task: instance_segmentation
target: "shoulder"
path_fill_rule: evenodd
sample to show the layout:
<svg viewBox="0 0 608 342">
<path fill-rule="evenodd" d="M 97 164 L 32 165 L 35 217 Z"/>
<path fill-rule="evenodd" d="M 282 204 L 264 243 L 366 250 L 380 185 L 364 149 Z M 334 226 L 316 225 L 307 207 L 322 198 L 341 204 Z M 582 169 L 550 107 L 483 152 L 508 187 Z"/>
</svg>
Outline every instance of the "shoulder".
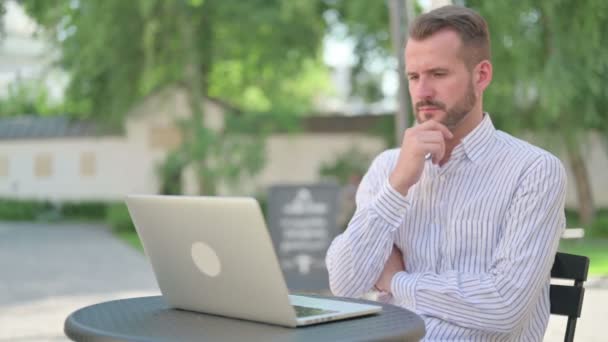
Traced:
<svg viewBox="0 0 608 342">
<path fill-rule="evenodd" d="M 540 176 L 545 176 L 552 175 L 565 180 L 566 176 L 565 169 L 560 159 L 550 152 L 521 139 L 515 137 L 505 132 L 496 130 L 497 151 L 501 151 L 496 155 L 502 155 L 502 157 L 510 159 L 514 165 L 519 164 L 523 173 L 527 173 L 532 172 L 536 173 Z"/>
<path fill-rule="evenodd" d="M 363 182 L 373 182 L 380 181 L 386 178 L 391 173 L 395 166 L 399 156 L 400 149 L 396 148 L 386 150 L 378 154 L 372 161 L 365 175 L 364 174 Z"/>
<path fill-rule="evenodd" d="M 400 152 L 400 148 L 395 148 L 391 149 L 388 149 L 384 151 L 377 155 L 374 161 L 374 163 L 389 163 L 397 160 Z"/>
<path fill-rule="evenodd" d="M 388 149 L 382 152 L 375 157 L 371 164 L 371 168 L 382 170 L 389 169 L 387 170 L 392 170 L 396 164 L 400 152 L 400 148 L 394 148 L 392 149 Z"/>
</svg>

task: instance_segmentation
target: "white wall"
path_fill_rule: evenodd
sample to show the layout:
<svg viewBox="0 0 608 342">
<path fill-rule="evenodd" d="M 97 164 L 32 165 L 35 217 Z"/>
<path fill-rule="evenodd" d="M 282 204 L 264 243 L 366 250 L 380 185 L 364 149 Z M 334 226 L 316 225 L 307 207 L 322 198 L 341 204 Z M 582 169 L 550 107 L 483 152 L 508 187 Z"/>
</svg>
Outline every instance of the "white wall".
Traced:
<svg viewBox="0 0 608 342">
<path fill-rule="evenodd" d="M 154 175 L 150 173 L 151 164 L 147 155 L 129 143 L 123 138 L 106 138 L 96 139 L 92 138 L 35 140 L 29 141 L 3 141 L 0 145 L 0 155 L 8 160 L 8 175 L 0 178 L 0 196 L 12 198 L 26 198 L 58 200 L 114 200 L 121 199 L 124 194 L 132 192 L 154 192 L 156 181 Z M 35 172 L 35 158 L 41 153 L 51 155 L 51 173 L 49 177 L 36 177 Z M 80 174 L 81 153 L 91 153 L 95 155 L 95 173 L 91 176 L 84 176 Z"/>
<path fill-rule="evenodd" d="M 382 139 L 368 135 L 351 133 L 343 134 L 334 133 L 316 134 L 303 133 L 295 135 L 280 134 L 269 137 L 267 144 L 267 164 L 257 179 L 260 185 L 265 187 L 277 182 L 286 183 L 306 183 L 320 181 L 319 170 L 324 163 L 331 163 L 339 156 L 348 151 L 353 147 L 372 158 L 384 149 L 384 143 Z"/>
<path fill-rule="evenodd" d="M 0 158 L 8 158 L 8 177 L 0 176 L 0 197 L 76 200 L 120 200 L 126 193 L 157 193 L 159 186 L 156 168 L 165 156 L 166 151 L 150 149 L 147 143 L 149 133 L 144 122 L 132 122 L 130 139 L 118 137 L 0 141 Z M 309 183 L 320 181 L 318 171 L 323 163 L 328 162 L 354 147 L 372 157 L 384 149 L 383 141 L 376 137 L 350 133 L 346 134 L 298 134 L 294 135 L 280 134 L 271 136 L 267 141 L 266 152 L 267 164 L 260 174 L 253 179 L 245 179 L 235 188 L 221 187 L 220 192 L 227 194 L 252 194 L 265 190 L 268 186 L 279 183 L 284 184 Z M 608 158 L 599 136 L 595 133 L 586 149 L 586 158 L 596 206 L 608 207 Z M 49 153 L 52 157 L 52 175 L 48 178 L 37 178 L 34 173 L 35 156 L 41 153 Z M 92 177 L 80 176 L 80 157 L 82 153 L 93 153 L 96 157 L 96 174 Z M 560 155 L 568 173 L 567 207 L 576 207 L 577 201 L 575 184 L 566 159 Z M 195 184 L 190 184 L 189 193 L 194 194 Z"/>
<path fill-rule="evenodd" d="M 338 133 L 328 134 L 299 133 L 297 134 L 278 134 L 270 136 L 266 142 L 266 163 L 262 171 L 252 179 L 243 179 L 238 185 L 229 187 L 223 184 L 218 190 L 221 194 L 240 195 L 252 195 L 266 192 L 269 186 L 279 184 L 307 184 L 321 181 L 319 170 L 324 163 L 330 163 L 353 147 L 362 152 L 371 159 L 385 148 L 383 139 L 359 133 Z"/>
<path fill-rule="evenodd" d="M 608 208 L 608 146 L 604 146 L 599 133 L 593 133 L 589 135 L 589 143 L 584 145 L 582 149 L 584 158 L 587 164 L 587 168 L 588 174 L 591 184 L 592 195 L 597 206 L 604 208 Z M 566 203 L 568 207 L 576 207 L 578 202 L 575 179 L 570 168 L 566 154 L 562 152 L 560 158 L 566 167 L 568 175 L 568 183 Z"/>
<path fill-rule="evenodd" d="M 80 138 L 35 140 L 0 140 L 0 160 L 7 157 L 10 170 L 7 177 L 0 175 L 0 197 L 64 199 L 68 200 L 87 199 L 105 199 L 120 200 L 126 193 L 156 193 L 160 187 L 156 169 L 167 153 L 167 148 L 151 146 L 151 127 L 167 127 L 172 125 L 175 119 L 186 117 L 187 102 L 183 93 L 177 92 L 172 95 L 151 97 L 135 109 L 129 117 L 126 127 L 127 137 Z M 327 133 L 323 134 L 300 133 L 292 135 L 279 133 L 268 138 L 266 148 L 266 165 L 260 174 L 251 179 L 245 179 L 236 187 L 220 186 L 218 190 L 224 194 L 252 194 L 264 192 L 267 187 L 274 184 L 314 183 L 320 180 L 318 171 L 323 163 L 330 162 L 353 147 L 363 151 L 371 159 L 385 148 L 383 140 L 377 137 L 354 133 Z M 595 202 L 598 207 L 608 207 L 608 154 L 598 134 L 594 132 L 584 149 Z M 38 153 L 50 153 L 53 157 L 53 175 L 47 179 L 34 177 L 34 160 Z M 80 176 L 80 155 L 87 152 L 96 154 L 96 176 L 89 178 Z M 575 208 L 577 204 L 575 183 L 565 153 L 555 152 L 561 158 L 568 173 L 567 207 Z M 220 127 L 221 115 L 218 107 L 208 103 L 207 117 L 216 128 Z M 186 193 L 196 194 L 196 177 L 190 172 L 186 181 Z"/>
</svg>

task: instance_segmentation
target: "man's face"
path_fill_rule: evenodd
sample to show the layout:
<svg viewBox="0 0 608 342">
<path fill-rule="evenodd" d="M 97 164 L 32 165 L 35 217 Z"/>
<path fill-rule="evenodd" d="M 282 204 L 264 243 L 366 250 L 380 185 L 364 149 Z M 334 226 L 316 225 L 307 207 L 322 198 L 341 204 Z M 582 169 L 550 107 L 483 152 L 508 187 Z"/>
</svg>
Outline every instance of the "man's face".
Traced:
<svg viewBox="0 0 608 342">
<path fill-rule="evenodd" d="M 418 124 L 432 119 L 443 123 L 449 129 L 453 131 L 463 119 L 473 108 L 477 102 L 477 97 L 473 81 L 473 73 L 467 69 L 461 53 L 461 40 L 457 33 L 449 30 L 442 30 L 421 41 L 409 39 L 405 50 L 406 70 L 413 107 Z"/>
</svg>

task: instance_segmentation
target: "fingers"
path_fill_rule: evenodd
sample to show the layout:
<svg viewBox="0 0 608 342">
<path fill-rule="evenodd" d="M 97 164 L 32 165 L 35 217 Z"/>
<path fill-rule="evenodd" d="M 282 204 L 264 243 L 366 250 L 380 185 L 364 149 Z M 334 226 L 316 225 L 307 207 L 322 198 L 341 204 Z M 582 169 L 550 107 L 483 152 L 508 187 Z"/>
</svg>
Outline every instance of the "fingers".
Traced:
<svg viewBox="0 0 608 342">
<path fill-rule="evenodd" d="M 437 121 L 433 120 L 429 120 L 417 126 L 418 130 L 435 130 L 441 132 L 445 139 L 452 139 L 453 135 L 447 127 L 441 123 Z"/>
<path fill-rule="evenodd" d="M 396 165 L 389 178 L 390 184 L 401 194 L 405 195 L 411 186 L 417 183 L 421 176 L 424 169 L 425 159 L 425 155 L 431 154 L 433 163 L 439 164 L 446 154 L 446 140 L 453 139 L 453 134 L 448 130 L 446 126 L 436 121 L 430 120 L 423 123 L 405 130 L 401 144 L 401 148 L 399 158 Z"/>
<path fill-rule="evenodd" d="M 437 164 L 444 157 L 445 151 L 445 140 L 442 132 L 436 131 L 425 131 L 419 133 L 416 138 L 420 144 L 420 146 L 425 153 L 429 153 L 432 155 L 432 159 L 433 163 Z"/>
<path fill-rule="evenodd" d="M 442 132 L 437 131 L 421 131 L 423 132 L 419 132 L 416 136 L 417 140 L 422 143 L 436 143 L 445 142 L 445 139 Z"/>
</svg>

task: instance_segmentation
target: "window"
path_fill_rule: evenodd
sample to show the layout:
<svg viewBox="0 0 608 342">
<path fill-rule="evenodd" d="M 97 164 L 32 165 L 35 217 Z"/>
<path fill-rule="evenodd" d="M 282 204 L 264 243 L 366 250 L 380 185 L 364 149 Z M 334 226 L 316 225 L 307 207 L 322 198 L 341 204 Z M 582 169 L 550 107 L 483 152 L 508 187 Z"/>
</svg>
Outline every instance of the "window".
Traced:
<svg viewBox="0 0 608 342">
<path fill-rule="evenodd" d="M 9 165 L 7 156 L 1 156 L 0 154 L 0 177 L 8 177 Z"/>
<path fill-rule="evenodd" d="M 166 149 L 172 149 L 177 147 L 181 142 L 181 136 L 180 132 L 177 127 L 173 126 L 153 126 L 148 130 L 149 138 L 149 146 L 153 148 Z"/>
<path fill-rule="evenodd" d="M 51 176 L 53 171 L 52 164 L 52 155 L 49 153 L 40 153 L 35 157 L 34 168 L 34 173 L 37 178 L 47 178 Z"/>
<path fill-rule="evenodd" d="M 84 177 L 91 177 L 95 175 L 96 171 L 96 158 L 94 153 L 92 152 L 83 152 L 80 157 L 80 175 Z"/>
</svg>

